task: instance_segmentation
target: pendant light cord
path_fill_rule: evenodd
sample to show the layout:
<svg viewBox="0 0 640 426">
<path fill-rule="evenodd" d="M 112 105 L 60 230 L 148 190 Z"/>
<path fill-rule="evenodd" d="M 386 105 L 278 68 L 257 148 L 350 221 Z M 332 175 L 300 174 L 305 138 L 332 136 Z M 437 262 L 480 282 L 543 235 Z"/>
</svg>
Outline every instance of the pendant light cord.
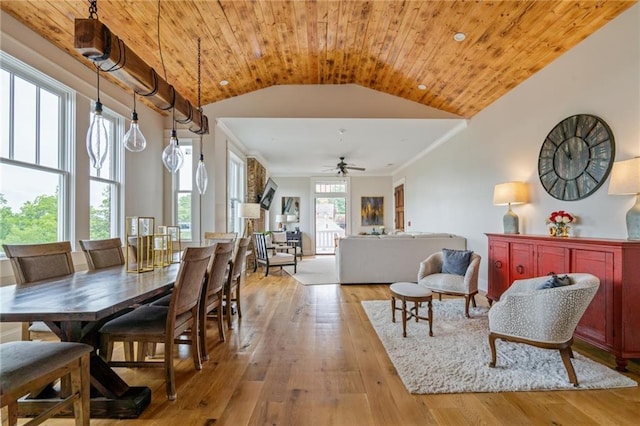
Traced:
<svg viewBox="0 0 640 426">
<path fill-rule="evenodd" d="M 201 40 L 199 37 L 197 40 L 197 74 L 198 82 L 197 80 L 198 88 L 197 86 L 198 92 L 198 111 L 200 114 L 201 122 L 202 124 L 202 117 L 201 94 Z M 203 141 L 202 132 L 200 132 L 200 161 L 204 161 L 203 148 Z"/>
<path fill-rule="evenodd" d="M 169 81 L 167 79 L 167 75 L 165 66 L 163 58 L 161 43 L 160 30 L 161 5 L 161 0 L 158 0 L 157 5 L 157 37 L 159 53 L 163 70 L 164 78 L 165 81 Z"/>
<path fill-rule="evenodd" d="M 97 103 L 100 103 L 100 68 L 99 64 L 96 63 L 97 84 L 96 86 L 97 88 Z"/>
</svg>

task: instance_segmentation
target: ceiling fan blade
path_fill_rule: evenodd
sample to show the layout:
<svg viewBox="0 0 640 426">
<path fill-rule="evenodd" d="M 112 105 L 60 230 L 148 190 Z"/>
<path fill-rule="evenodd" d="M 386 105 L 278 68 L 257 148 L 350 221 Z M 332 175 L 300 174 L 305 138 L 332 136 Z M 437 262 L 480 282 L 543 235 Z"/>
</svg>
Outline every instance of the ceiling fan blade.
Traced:
<svg viewBox="0 0 640 426">
<path fill-rule="evenodd" d="M 365 171 L 366 169 L 362 167 L 350 166 L 346 166 L 343 168 L 354 170 L 361 171 Z"/>
</svg>

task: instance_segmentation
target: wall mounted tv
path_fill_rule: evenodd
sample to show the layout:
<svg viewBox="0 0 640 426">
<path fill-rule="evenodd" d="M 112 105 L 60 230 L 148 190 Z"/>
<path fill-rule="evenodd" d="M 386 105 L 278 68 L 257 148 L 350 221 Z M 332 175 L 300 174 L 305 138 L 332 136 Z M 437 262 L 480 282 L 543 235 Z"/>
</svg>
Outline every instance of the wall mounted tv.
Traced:
<svg viewBox="0 0 640 426">
<path fill-rule="evenodd" d="M 270 177 L 266 183 L 259 203 L 261 207 L 266 210 L 269 210 L 271 204 L 278 186 Z"/>
</svg>

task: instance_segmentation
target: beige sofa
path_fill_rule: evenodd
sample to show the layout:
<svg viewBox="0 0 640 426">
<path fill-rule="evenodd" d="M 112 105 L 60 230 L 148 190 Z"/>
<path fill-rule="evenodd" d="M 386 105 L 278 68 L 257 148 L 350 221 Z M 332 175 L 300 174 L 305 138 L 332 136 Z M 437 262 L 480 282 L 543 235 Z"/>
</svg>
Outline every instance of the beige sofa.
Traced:
<svg viewBox="0 0 640 426">
<path fill-rule="evenodd" d="M 336 257 L 336 267 L 338 280 L 341 284 L 376 283 L 389 283 L 403 281 L 416 282 L 420 263 L 433 253 L 439 251 L 443 248 L 458 249 L 466 249 L 466 238 L 451 234 L 433 233 L 411 235 L 407 234 L 396 235 L 364 236 L 350 236 L 337 240 Z"/>
</svg>

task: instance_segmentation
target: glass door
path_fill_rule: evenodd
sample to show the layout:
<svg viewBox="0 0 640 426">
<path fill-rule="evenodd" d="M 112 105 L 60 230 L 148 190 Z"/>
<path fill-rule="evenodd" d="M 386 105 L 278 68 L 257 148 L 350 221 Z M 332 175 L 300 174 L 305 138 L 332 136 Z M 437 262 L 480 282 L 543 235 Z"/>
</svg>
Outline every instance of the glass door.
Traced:
<svg viewBox="0 0 640 426">
<path fill-rule="evenodd" d="M 346 222 L 346 197 L 324 197 L 316 196 L 315 201 L 315 252 L 317 255 L 322 254 L 335 254 L 335 239 L 345 236 Z"/>
</svg>

